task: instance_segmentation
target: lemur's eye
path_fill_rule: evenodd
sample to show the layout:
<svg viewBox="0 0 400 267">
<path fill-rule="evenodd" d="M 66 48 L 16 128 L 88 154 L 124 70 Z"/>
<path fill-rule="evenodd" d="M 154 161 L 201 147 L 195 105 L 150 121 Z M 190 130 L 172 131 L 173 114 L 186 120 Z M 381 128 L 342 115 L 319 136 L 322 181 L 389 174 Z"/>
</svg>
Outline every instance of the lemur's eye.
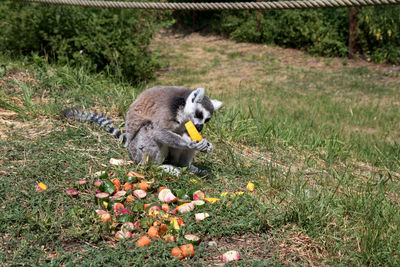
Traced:
<svg viewBox="0 0 400 267">
<path fill-rule="evenodd" d="M 206 124 L 209 120 L 210 122 L 210 118 L 207 118 L 205 121 Z"/>
<path fill-rule="evenodd" d="M 195 116 L 195 117 L 199 119 L 203 119 L 203 113 L 201 111 L 197 110 L 196 109 Z"/>
</svg>

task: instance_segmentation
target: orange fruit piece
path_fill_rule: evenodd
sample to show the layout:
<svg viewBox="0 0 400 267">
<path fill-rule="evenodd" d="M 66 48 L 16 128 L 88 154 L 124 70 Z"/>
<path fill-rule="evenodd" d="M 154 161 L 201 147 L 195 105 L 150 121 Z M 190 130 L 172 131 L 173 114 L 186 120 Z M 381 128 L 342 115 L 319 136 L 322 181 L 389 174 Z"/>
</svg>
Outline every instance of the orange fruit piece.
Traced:
<svg viewBox="0 0 400 267">
<path fill-rule="evenodd" d="M 145 204 L 144 204 L 143 208 L 144 206 L 144 210 L 147 210 L 148 207 L 154 203 L 147 203 Z"/>
<path fill-rule="evenodd" d="M 126 182 L 123 186 L 123 190 L 127 191 L 128 190 L 132 189 L 132 184 L 128 182 Z"/>
<path fill-rule="evenodd" d="M 166 204 L 162 204 L 161 208 L 163 211 L 168 213 L 170 210 L 169 205 L 165 203 Z"/>
<path fill-rule="evenodd" d="M 182 253 L 183 257 L 189 257 L 187 256 L 193 257 L 194 255 L 194 248 L 192 244 L 187 244 L 180 246 L 181 251 L 182 249 Z"/>
<path fill-rule="evenodd" d="M 132 195 L 128 195 L 126 199 L 126 202 L 129 203 L 133 203 L 135 201 L 135 197 Z"/>
<path fill-rule="evenodd" d="M 179 258 L 177 259 L 182 259 L 184 258 L 182 250 L 178 247 L 174 247 L 171 252 L 172 254 L 172 256 Z"/>
<path fill-rule="evenodd" d="M 142 190 L 147 191 L 152 187 L 147 183 L 149 182 L 143 181 L 137 184 L 137 186 Z"/>
<path fill-rule="evenodd" d="M 173 236 L 169 234 L 166 234 L 163 238 L 167 243 L 174 242 L 176 241 L 176 238 Z"/>
<path fill-rule="evenodd" d="M 133 177 L 142 178 L 142 179 L 146 177 L 142 175 L 132 171 L 129 171 L 126 176 L 131 177 Z"/>
<path fill-rule="evenodd" d="M 150 238 L 158 238 L 159 236 L 159 228 L 155 226 L 151 226 L 148 231 L 147 233 Z"/>
<path fill-rule="evenodd" d="M 168 189 L 164 186 L 160 187 L 157 191 L 157 193 L 158 193 L 164 189 Z"/>
<path fill-rule="evenodd" d="M 159 230 L 159 235 L 162 236 L 167 232 L 167 225 L 165 224 L 161 224 Z"/>
<path fill-rule="evenodd" d="M 120 179 L 114 178 L 112 179 L 111 180 L 111 181 L 114 185 L 116 187 L 116 191 L 119 191 L 120 190 L 121 182 L 118 180 Z"/>
<path fill-rule="evenodd" d="M 138 247 L 140 247 L 149 246 L 151 243 L 150 239 L 145 235 L 143 236 L 138 240 L 137 241 L 136 243 Z"/>
</svg>

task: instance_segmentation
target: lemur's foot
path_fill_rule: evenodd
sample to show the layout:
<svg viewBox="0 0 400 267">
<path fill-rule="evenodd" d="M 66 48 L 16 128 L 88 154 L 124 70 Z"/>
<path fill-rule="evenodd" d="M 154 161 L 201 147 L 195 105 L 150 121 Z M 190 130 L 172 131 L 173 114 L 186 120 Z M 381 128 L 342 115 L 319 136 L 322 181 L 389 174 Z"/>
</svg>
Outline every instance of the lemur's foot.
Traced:
<svg viewBox="0 0 400 267">
<path fill-rule="evenodd" d="M 181 168 L 168 164 L 163 164 L 165 165 L 160 165 L 159 168 L 163 170 L 165 172 L 173 175 L 178 177 L 181 173 Z M 208 171 L 206 170 L 202 170 L 193 165 L 191 165 L 188 167 L 188 171 L 200 176 L 204 176 L 208 174 Z"/>
<path fill-rule="evenodd" d="M 200 176 L 203 176 L 208 174 L 208 171 L 206 170 L 202 170 L 193 165 L 190 165 L 189 170 L 190 171 Z"/>
<path fill-rule="evenodd" d="M 181 172 L 179 167 L 176 167 L 172 165 L 166 164 L 159 166 L 160 170 L 161 169 L 165 172 L 171 174 L 175 176 L 180 176 L 180 174 Z"/>
</svg>

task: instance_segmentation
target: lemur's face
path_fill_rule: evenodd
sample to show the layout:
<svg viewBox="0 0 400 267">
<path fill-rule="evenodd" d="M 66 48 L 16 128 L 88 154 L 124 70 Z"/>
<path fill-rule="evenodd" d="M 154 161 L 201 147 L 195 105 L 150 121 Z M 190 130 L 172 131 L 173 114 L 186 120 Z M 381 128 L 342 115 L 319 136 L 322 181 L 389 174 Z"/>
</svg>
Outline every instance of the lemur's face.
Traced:
<svg viewBox="0 0 400 267">
<path fill-rule="evenodd" d="M 194 124 L 196 128 L 199 132 L 203 129 L 205 123 L 206 123 L 210 120 L 212 116 L 214 111 L 218 109 L 222 106 L 222 102 L 215 100 L 211 100 L 206 96 L 204 94 L 204 88 L 199 88 L 193 91 L 189 96 L 186 101 L 184 111 L 188 122 L 190 119 Z"/>
<path fill-rule="evenodd" d="M 212 113 L 211 113 L 207 110 L 200 104 L 197 106 L 193 116 L 192 121 L 199 132 L 203 129 L 204 124 L 208 122 L 211 119 Z"/>
</svg>

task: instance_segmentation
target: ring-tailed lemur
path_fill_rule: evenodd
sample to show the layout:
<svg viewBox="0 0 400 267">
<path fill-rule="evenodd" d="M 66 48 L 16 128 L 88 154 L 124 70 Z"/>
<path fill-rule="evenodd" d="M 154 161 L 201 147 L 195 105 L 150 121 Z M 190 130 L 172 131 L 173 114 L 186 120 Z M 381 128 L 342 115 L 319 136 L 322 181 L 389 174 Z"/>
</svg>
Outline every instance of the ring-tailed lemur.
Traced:
<svg viewBox="0 0 400 267">
<path fill-rule="evenodd" d="M 82 111 L 74 109 L 70 109 L 63 112 L 64 117 L 86 121 L 94 122 L 103 127 L 112 135 L 118 138 L 129 150 L 131 158 L 138 164 L 146 164 L 150 162 L 154 164 L 166 164 L 159 166 L 166 171 L 179 174 L 179 167 L 188 167 L 192 171 L 199 174 L 205 173 L 191 164 L 195 154 L 196 150 L 207 153 L 211 152 L 213 146 L 205 139 L 199 142 L 191 140 L 185 128 L 185 123 L 191 120 L 194 124 L 198 131 L 201 131 L 205 123 L 209 121 L 214 111 L 218 109 L 222 106 L 222 102 L 209 99 L 204 93 L 204 88 L 199 88 L 196 90 L 180 87 L 157 86 L 146 90 L 138 96 L 136 100 L 131 104 L 126 116 L 126 132 L 122 133 L 120 129 L 114 127 L 113 123 L 103 115 L 92 113 L 86 113 Z"/>
</svg>

